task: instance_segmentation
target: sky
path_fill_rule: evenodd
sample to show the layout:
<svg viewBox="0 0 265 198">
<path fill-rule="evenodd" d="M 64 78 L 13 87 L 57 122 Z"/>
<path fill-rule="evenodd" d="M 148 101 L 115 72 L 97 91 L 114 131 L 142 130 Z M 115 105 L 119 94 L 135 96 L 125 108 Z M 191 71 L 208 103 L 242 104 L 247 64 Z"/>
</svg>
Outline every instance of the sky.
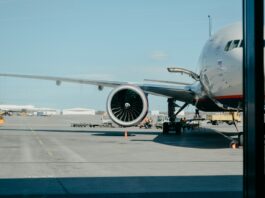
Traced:
<svg viewBox="0 0 265 198">
<path fill-rule="evenodd" d="M 199 73 L 197 62 L 201 51 L 209 36 L 209 25 L 208 14 L 212 19 L 212 33 L 225 26 L 235 22 L 242 21 L 242 0 L 122 0 L 0 0 L 0 68 L 2 73 L 11 73 L 69 77 L 89 79 L 141 82 L 145 79 L 154 79 L 191 82 L 186 76 L 168 73 L 166 69 L 169 66 L 183 67 Z M 61 109 L 79 107 L 105 110 L 107 97 L 112 89 L 106 88 L 99 92 L 96 86 L 65 83 L 57 87 L 54 81 L 19 79 L 0 77 L 0 104 L 34 105 L 38 107 L 45 107 Z M 167 111 L 167 98 L 149 95 L 149 110 Z"/>
</svg>

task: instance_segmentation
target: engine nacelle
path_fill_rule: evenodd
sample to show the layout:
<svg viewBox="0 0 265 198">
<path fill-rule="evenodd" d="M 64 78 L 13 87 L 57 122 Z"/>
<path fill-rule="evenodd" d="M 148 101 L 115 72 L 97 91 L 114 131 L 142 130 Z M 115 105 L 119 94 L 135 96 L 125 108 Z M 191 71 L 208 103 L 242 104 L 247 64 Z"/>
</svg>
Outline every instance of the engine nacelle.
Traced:
<svg viewBox="0 0 265 198">
<path fill-rule="evenodd" d="M 107 111 L 111 119 L 117 124 L 121 126 L 125 126 L 126 127 L 135 125 L 142 121 L 146 115 L 148 111 L 148 101 L 146 96 L 142 89 L 136 86 L 132 85 L 122 85 L 118 87 L 112 90 L 112 91 L 108 97 L 107 104 Z"/>
</svg>

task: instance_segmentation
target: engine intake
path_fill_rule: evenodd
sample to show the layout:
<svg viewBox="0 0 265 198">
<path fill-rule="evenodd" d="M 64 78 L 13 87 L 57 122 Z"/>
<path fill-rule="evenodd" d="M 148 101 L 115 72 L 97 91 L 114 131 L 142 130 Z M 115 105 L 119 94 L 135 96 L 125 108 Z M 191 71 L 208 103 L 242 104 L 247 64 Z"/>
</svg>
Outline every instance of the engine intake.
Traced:
<svg viewBox="0 0 265 198">
<path fill-rule="evenodd" d="M 116 88 L 112 91 L 108 97 L 107 104 L 107 111 L 111 119 L 117 124 L 121 126 L 125 126 L 126 127 L 135 125 L 142 121 L 145 116 L 146 116 L 148 109 L 148 102 L 147 98 L 145 94 L 139 87 L 132 85 L 123 85 Z"/>
</svg>

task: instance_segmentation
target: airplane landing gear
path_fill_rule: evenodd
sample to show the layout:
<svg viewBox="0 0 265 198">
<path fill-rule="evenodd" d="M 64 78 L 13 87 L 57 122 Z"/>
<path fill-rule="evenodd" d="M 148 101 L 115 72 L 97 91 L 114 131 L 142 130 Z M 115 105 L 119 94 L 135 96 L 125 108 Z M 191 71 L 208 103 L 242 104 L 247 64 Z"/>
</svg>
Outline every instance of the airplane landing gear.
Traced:
<svg viewBox="0 0 265 198">
<path fill-rule="evenodd" d="M 169 98 L 168 101 L 168 112 L 169 122 L 167 122 L 163 123 L 163 134 L 167 134 L 170 132 L 168 131 L 173 131 L 178 135 L 182 134 L 181 133 L 181 123 L 175 121 L 176 119 L 177 114 L 187 106 L 187 104 L 183 105 L 179 111 L 175 114 L 175 107 L 178 106 L 175 102 L 175 99 L 173 98 Z"/>
<path fill-rule="evenodd" d="M 240 132 L 238 135 L 238 141 L 240 146 L 243 146 L 244 142 L 243 144 L 243 132 Z"/>
<path fill-rule="evenodd" d="M 169 132 L 169 122 L 164 122 L 163 125 L 163 134 L 168 134 Z"/>
<path fill-rule="evenodd" d="M 177 134 L 175 135 L 180 135 L 181 133 L 181 125 L 180 123 L 172 122 L 173 123 L 169 122 L 165 122 L 164 124 L 163 122 L 163 134 L 169 134 L 170 131 L 173 131 Z"/>
</svg>

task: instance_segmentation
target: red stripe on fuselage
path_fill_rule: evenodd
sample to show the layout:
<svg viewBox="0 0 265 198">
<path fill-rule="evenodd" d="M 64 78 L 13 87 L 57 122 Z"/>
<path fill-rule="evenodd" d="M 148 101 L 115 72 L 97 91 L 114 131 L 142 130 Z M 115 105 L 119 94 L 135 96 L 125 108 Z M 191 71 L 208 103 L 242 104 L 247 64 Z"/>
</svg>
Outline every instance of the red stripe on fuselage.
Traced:
<svg viewBox="0 0 265 198">
<path fill-rule="evenodd" d="M 214 98 L 218 100 L 219 99 L 241 99 L 244 97 L 241 95 L 231 95 L 227 96 L 218 96 Z"/>
<path fill-rule="evenodd" d="M 230 99 L 243 99 L 243 95 L 229 95 L 225 96 L 217 96 L 213 98 L 217 100 Z M 209 98 L 200 98 L 199 101 L 203 101 L 202 102 L 206 100 L 209 100 Z M 265 96 L 264 94 L 264 98 L 265 100 Z"/>
<path fill-rule="evenodd" d="M 213 98 L 217 100 L 228 99 L 241 99 L 244 97 L 241 95 L 229 95 L 227 96 L 218 96 Z M 200 98 L 199 101 L 204 102 L 202 101 L 207 101 L 210 99 L 208 98 Z"/>
</svg>

